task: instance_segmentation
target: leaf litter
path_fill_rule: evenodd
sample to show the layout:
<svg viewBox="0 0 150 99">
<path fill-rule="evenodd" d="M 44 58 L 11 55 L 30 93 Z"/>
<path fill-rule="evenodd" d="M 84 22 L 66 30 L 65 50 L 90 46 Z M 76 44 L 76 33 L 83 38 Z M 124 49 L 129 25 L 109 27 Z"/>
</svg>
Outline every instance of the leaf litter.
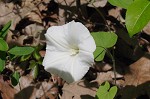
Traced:
<svg viewBox="0 0 150 99">
<path fill-rule="evenodd" d="M 20 1 L 12 0 L 9 2 L 4 2 L 0 1 L 0 27 L 5 24 L 11 19 L 13 23 L 9 32 L 6 39 L 6 40 L 11 48 L 15 45 L 23 46 L 27 45 L 32 46 L 36 46 L 38 45 L 45 46 L 45 41 L 44 34 L 48 27 L 56 25 L 64 24 L 69 21 L 74 19 L 83 23 L 93 32 L 102 31 L 109 31 L 103 19 L 97 12 L 93 6 L 100 10 L 111 28 L 117 34 L 119 38 L 114 51 L 115 52 L 117 80 L 116 83 L 119 89 L 119 91 L 115 99 L 150 99 L 150 56 L 150 46 L 148 37 L 150 37 L 149 24 L 146 26 L 139 37 L 132 39 L 127 36 L 127 32 L 125 28 L 124 21 L 124 9 L 114 7 L 107 3 L 107 0 L 95 0 L 92 5 L 88 0 L 81 0 L 80 8 L 76 10 L 76 4 L 75 0 L 37 0 L 30 0 Z M 40 76 L 35 81 L 32 77 L 30 71 L 26 70 L 28 65 L 27 61 L 21 64 L 15 64 L 18 69 L 19 73 L 22 75 L 19 81 L 19 84 L 15 87 L 10 84 L 9 74 L 13 71 L 14 64 L 6 64 L 6 67 L 12 67 L 3 71 L 2 75 L 0 75 L 0 98 L 5 99 L 33 99 L 37 98 L 42 99 L 60 99 L 94 99 L 97 90 L 100 84 L 108 80 L 112 84 L 114 84 L 114 72 L 112 67 L 112 63 L 107 54 L 103 62 L 97 62 L 83 79 L 77 82 L 70 84 L 65 83 L 62 79 L 56 76 L 47 74 L 42 68 Z M 41 56 L 44 57 L 45 51 L 43 47 L 40 51 Z"/>
</svg>

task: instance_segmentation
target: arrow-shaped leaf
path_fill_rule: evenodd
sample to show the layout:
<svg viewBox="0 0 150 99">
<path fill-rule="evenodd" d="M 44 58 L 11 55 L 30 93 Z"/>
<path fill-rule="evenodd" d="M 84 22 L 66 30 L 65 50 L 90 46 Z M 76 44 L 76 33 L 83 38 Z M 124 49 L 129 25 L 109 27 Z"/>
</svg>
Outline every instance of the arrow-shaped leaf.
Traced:
<svg viewBox="0 0 150 99">
<path fill-rule="evenodd" d="M 127 7 L 133 3 L 133 0 L 108 0 L 109 3 L 115 6 L 117 6 L 127 9 L 125 8 L 129 8 Z"/>
<path fill-rule="evenodd" d="M 17 46 L 13 48 L 8 51 L 9 53 L 14 55 L 19 56 L 31 54 L 34 50 L 34 48 L 32 47 L 19 47 Z"/>
<path fill-rule="evenodd" d="M 6 52 L 4 52 L 0 51 L 0 73 L 4 70 L 5 66 L 6 56 Z"/>
<path fill-rule="evenodd" d="M 6 41 L 4 41 L 1 37 L 0 40 L 0 51 L 7 51 L 8 49 L 8 43 L 7 45 Z"/>
<path fill-rule="evenodd" d="M 0 32 L 0 37 L 4 38 L 6 35 L 11 25 L 11 21 L 8 22 L 8 23 L 4 25 L 4 26 Z"/>
<path fill-rule="evenodd" d="M 16 86 L 19 82 L 20 74 L 16 71 L 12 74 L 11 78 L 11 82 L 13 86 Z"/>
<path fill-rule="evenodd" d="M 103 60 L 104 57 L 106 52 L 106 49 L 111 47 L 114 46 L 117 40 L 117 35 L 115 33 L 109 32 L 93 32 L 91 33 L 95 41 L 97 47 L 96 48 L 95 52 L 94 53 L 94 57 L 96 61 L 100 61 Z"/>
<path fill-rule="evenodd" d="M 134 0 L 134 1 L 127 9 L 126 16 L 126 20 L 125 18 L 126 22 L 126 26 L 130 36 L 131 37 L 135 34 L 141 31 L 144 27 L 150 20 L 150 0 Z"/>
</svg>

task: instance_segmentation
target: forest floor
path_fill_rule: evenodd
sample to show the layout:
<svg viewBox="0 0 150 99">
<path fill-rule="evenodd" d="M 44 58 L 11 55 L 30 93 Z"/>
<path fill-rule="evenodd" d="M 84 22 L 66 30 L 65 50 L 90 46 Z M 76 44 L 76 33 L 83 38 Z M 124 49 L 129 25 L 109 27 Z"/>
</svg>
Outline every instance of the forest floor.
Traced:
<svg viewBox="0 0 150 99">
<path fill-rule="evenodd" d="M 91 4 L 88 0 L 81 0 L 81 2 L 76 2 L 76 0 L 0 0 L 0 30 L 8 21 L 12 20 L 12 24 L 9 32 L 7 35 L 6 40 L 10 48 L 16 45 L 19 46 L 36 46 L 40 47 L 39 53 L 43 59 L 45 52 L 45 39 L 44 35 L 48 27 L 62 25 L 73 20 L 82 22 L 91 32 L 106 31 L 114 31 L 118 36 L 118 40 L 115 46 L 110 49 L 115 59 L 116 71 L 117 75 L 116 82 L 118 89 L 115 99 L 150 99 L 150 23 L 137 35 L 132 38 L 129 37 L 127 31 L 125 27 L 125 11 L 127 10 L 121 8 L 110 5 L 106 0 L 95 0 L 95 2 Z M 39 66 L 39 72 L 36 78 L 33 77 L 33 70 L 29 69 L 30 59 L 21 62 L 17 60 L 13 61 L 8 61 L 4 70 L 0 75 L 0 99 L 94 99 L 96 92 L 98 88 L 103 82 L 108 81 L 113 85 L 115 85 L 114 80 L 114 73 L 112 63 L 112 61 L 107 54 L 102 62 L 97 62 L 89 71 L 82 80 L 69 84 L 68 84 L 57 76 L 51 75 L 43 69 L 43 66 Z M 10 80 L 10 76 L 14 70 L 14 65 L 21 76 L 19 82 L 18 86 L 12 86 Z"/>
</svg>

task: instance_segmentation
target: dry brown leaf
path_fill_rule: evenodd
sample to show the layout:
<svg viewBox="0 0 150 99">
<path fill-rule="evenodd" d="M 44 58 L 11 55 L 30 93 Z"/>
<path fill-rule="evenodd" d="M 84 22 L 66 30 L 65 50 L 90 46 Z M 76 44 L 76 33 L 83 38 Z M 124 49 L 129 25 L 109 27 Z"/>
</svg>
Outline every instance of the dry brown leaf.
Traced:
<svg viewBox="0 0 150 99">
<path fill-rule="evenodd" d="M 120 99 L 134 99 L 141 95 L 148 95 L 150 99 L 150 54 L 146 54 L 137 61 L 129 66 L 129 68 L 126 72 L 127 74 L 125 76 L 125 81 L 124 85 L 125 87 L 121 89 L 120 94 L 122 94 L 122 98 Z M 142 99 L 144 99 L 143 97 Z"/>
<path fill-rule="evenodd" d="M 25 0 L 25 1 L 24 3 L 23 1 L 21 5 L 23 6 L 17 6 L 13 3 L 6 3 L 0 2 L 0 7 L 1 11 L 0 16 L 0 23 L 1 21 L 0 25 L 6 24 L 9 20 L 13 20 L 12 21 L 11 29 L 14 30 L 15 30 L 16 24 L 22 19 L 29 17 L 31 20 L 32 21 L 38 22 L 41 23 L 41 19 L 40 15 L 41 16 L 39 11 L 37 7 L 37 5 L 39 5 L 40 4 L 42 0 L 36 0 L 36 2 L 33 2 L 33 0 Z"/>
<path fill-rule="evenodd" d="M 144 28 L 143 30 L 146 34 L 150 35 L 150 21 Z"/>
<path fill-rule="evenodd" d="M 46 51 L 40 50 L 42 51 L 39 51 L 40 56 L 43 57 L 45 56 Z"/>
<path fill-rule="evenodd" d="M 128 85 L 120 90 L 119 94 L 121 94 L 121 98 L 119 99 L 150 99 L 150 81 L 145 83 L 144 83 L 137 86 L 129 85 Z M 141 98 L 138 98 L 139 97 Z"/>
<path fill-rule="evenodd" d="M 36 85 L 40 87 L 36 87 L 36 90 L 34 96 L 35 94 L 36 98 L 44 97 L 46 93 L 47 94 L 50 96 L 52 96 L 53 93 L 55 96 L 58 92 L 58 88 L 53 86 L 55 85 L 51 82 L 42 82 L 41 84 L 39 83 L 40 84 Z M 48 97 L 49 96 L 47 96 L 47 97 Z M 50 94 L 51 94 L 51 95 L 50 95 Z"/>
<path fill-rule="evenodd" d="M 41 99 L 56 99 L 56 96 L 55 96 L 50 93 L 46 93 L 45 95 L 40 98 Z"/>
<path fill-rule="evenodd" d="M 92 2 L 91 2 L 87 5 L 90 7 L 104 7 L 106 5 L 107 1 L 108 0 L 94 0 L 93 4 Z M 90 0 L 85 0 L 87 1 L 92 1 Z"/>
<path fill-rule="evenodd" d="M 108 11 L 108 13 L 109 15 L 114 17 L 115 18 L 119 21 L 121 22 L 125 22 L 125 19 L 122 17 L 121 12 L 122 8 L 118 7 L 115 8 Z"/>
<path fill-rule="evenodd" d="M 107 1 L 108 0 L 93 0 L 93 2 L 90 1 L 92 0 L 80 0 L 80 3 L 81 5 L 88 4 L 88 6 L 92 7 L 104 7 L 106 5 Z M 71 7 L 72 6 L 76 6 L 76 0 L 54 0 L 57 2 L 63 5 L 67 5 Z M 93 6 L 93 5 L 94 5 L 95 6 Z"/>
<path fill-rule="evenodd" d="M 63 89 L 61 90 L 63 90 L 63 94 L 61 98 L 62 99 L 94 99 L 96 92 L 96 91 L 98 87 L 97 83 L 91 83 L 85 80 L 83 81 L 82 79 L 81 81 L 75 82 L 68 85 L 69 84 L 64 85 Z"/>
<path fill-rule="evenodd" d="M 0 74 L 0 95 L 2 98 L 3 99 L 14 99 L 14 95 L 15 95 L 17 91 L 9 85 L 9 83 L 3 80 L 3 78 Z"/>
<path fill-rule="evenodd" d="M 11 30 L 12 28 L 14 30 L 16 25 L 19 21 L 21 18 L 15 15 L 17 14 L 13 13 L 15 12 L 14 8 L 15 8 L 14 4 L 11 3 L 7 4 L 9 3 L 6 4 L 2 2 L 0 2 L 0 10 L 1 8 L 0 13 L 0 25 L 4 25 L 5 24 L 9 21 L 12 20 Z"/>
<path fill-rule="evenodd" d="M 33 11 L 27 15 L 28 18 L 33 21 L 38 23 L 42 23 L 42 20 L 41 15 L 39 11 L 35 10 L 33 13 Z"/>
<path fill-rule="evenodd" d="M 137 61 L 129 66 L 129 71 L 127 71 L 127 74 L 125 76 L 125 85 L 132 85 L 136 86 L 140 84 L 144 83 L 148 81 L 150 81 L 150 54 L 147 54 L 142 57 Z"/>
<path fill-rule="evenodd" d="M 62 5 L 67 5 L 71 7 L 71 6 L 75 6 L 76 4 L 76 0 L 56 0 L 54 1 Z"/>
<path fill-rule="evenodd" d="M 108 81 L 114 83 L 114 79 L 113 81 L 114 77 L 114 72 L 113 71 L 109 71 L 107 72 L 103 72 L 97 73 L 97 78 L 91 82 L 97 82 L 100 86 L 103 82 Z M 116 78 L 118 79 L 119 78 L 123 78 L 123 75 L 120 74 L 116 72 Z M 117 85 L 121 86 L 122 82 L 122 79 L 121 81 L 119 80 L 116 81 Z"/>
<path fill-rule="evenodd" d="M 20 82 L 21 87 L 23 87 L 21 91 L 20 91 L 16 94 L 15 95 L 15 99 L 34 99 L 39 98 L 37 99 L 41 98 L 44 99 L 45 97 L 49 97 L 51 99 L 55 99 L 58 93 L 58 88 L 54 86 L 54 85 L 51 81 L 47 82 L 46 81 L 37 83 L 37 84 L 28 83 L 27 81 L 28 77 L 26 78 L 25 76 L 24 81 L 25 82 Z M 25 97 L 27 98 L 24 98 Z"/>
<path fill-rule="evenodd" d="M 106 63 L 102 62 L 104 63 L 96 63 L 94 66 L 95 69 L 99 71 L 107 71 L 113 68 L 112 67 L 110 64 Z"/>
<path fill-rule="evenodd" d="M 33 80 L 33 78 L 31 76 L 27 75 L 25 76 L 21 76 L 19 80 L 20 85 L 19 83 L 18 85 L 14 87 L 19 93 L 21 87 L 22 90 L 23 89 L 31 85 L 31 84 Z"/>
</svg>

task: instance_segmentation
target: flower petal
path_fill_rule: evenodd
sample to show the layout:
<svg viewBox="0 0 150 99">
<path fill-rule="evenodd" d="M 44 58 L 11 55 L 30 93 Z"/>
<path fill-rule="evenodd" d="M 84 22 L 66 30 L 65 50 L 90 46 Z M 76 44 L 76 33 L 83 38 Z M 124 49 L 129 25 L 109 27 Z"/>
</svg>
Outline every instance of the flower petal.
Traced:
<svg viewBox="0 0 150 99">
<path fill-rule="evenodd" d="M 45 35 L 45 36 L 47 40 L 47 44 L 50 45 L 46 48 L 51 50 L 55 49 L 58 49 L 63 51 L 69 49 L 70 49 L 69 46 L 69 45 L 66 39 L 67 39 L 66 31 L 64 27 L 66 27 L 66 25 L 62 25 L 64 26 L 53 26 L 48 29 L 46 34 Z"/>
<path fill-rule="evenodd" d="M 83 41 L 90 36 L 91 36 L 90 32 L 89 31 L 82 23 L 78 22 L 76 22 L 72 21 L 68 23 L 68 34 L 69 36 L 68 41 L 70 44 L 71 45 L 74 47 L 75 47 Z"/>
<path fill-rule="evenodd" d="M 73 59 L 75 60 L 71 62 L 73 63 L 69 63 L 72 64 L 70 68 L 70 70 L 68 70 L 68 73 L 71 74 L 71 75 L 73 79 L 74 80 L 69 82 L 77 81 L 83 78 L 88 71 L 90 67 L 94 64 L 94 58 L 93 60 L 94 57 L 92 53 L 81 52 Z M 68 67 L 70 66 L 65 66 Z"/>
<path fill-rule="evenodd" d="M 73 69 L 72 64 L 75 58 L 70 56 L 68 53 L 69 52 L 54 52 L 46 51 L 46 53 L 43 61 L 43 65 L 46 71 L 50 72 L 51 73 L 57 75 L 69 83 L 73 82 L 74 80 L 74 79 L 70 70 Z"/>
<path fill-rule="evenodd" d="M 95 48 L 95 43 L 92 36 L 91 35 L 89 31 L 82 23 L 78 22 L 76 22 L 72 21 L 64 25 L 60 26 L 53 26 L 48 29 L 46 34 L 45 35 L 47 39 L 49 42 L 48 44 L 53 46 L 53 50 L 55 45 L 55 49 L 63 50 L 72 48 L 73 49 L 79 49 L 78 46 L 80 44 L 82 45 L 80 46 L 85 46 L 81 44 L 83 44 L 84 43 L 87 47 L 87 45 L 89 46 L 89 44 L 85 44 L 88 43 L 92 44 L 91 45 L 90 47 L 88 47 L 87 51 L 91 51 L 95 50 L 96 46 Z M 85 40 L 88 42 L 84 42 Z M 50 47 L 49 49 L 51 49 Z M 51 43 L 52 42 L 54 43 Z"/>
<path fill-rule="evenodd" d="M 64 52 L 65 53 L 59 52 L 53 52 L 47 51 L 45 55 L 45 57 L 43 61 L 43 66 L 45 66 L 45 70 L 51 73 L 59 76 L 63 79 L 69 83 L 71 83 L 75 81 L 77 81 L 83 78 L 86 73 L 88 72 L 89 68 L 92 64 L 93 62 L 92 58 L 93 58 L 91 54 L 89 56 L 89 53 L 85 53 L 83 52 L 79 54 L 81 55 L 73 56 L 69 56 L 68 53 Z"/>
<path fill-rule="evenodd" d="M 81 42 L 78 46 L 80 51 L 84 51 L 92 53 L 95 51 L 96 47 L 95 41 L 94 40 L 92 36 L 90 36 L 88 37 Z"/>
<path fill-rule="evenodd" d="M 84 51 L 80 51 L 78 55 L 78 61 L 85 63 L 83 64 L 89 66 L 91 66 L 89 67 L 93 66 L 94 62 L 94 57 L 93 53 L 88 52 Z"/>
<path fill-rule="evenodd" d="M 65 80 L 70 83 L 82 79 L 89 69 L 89 67 L 93 65 L 94 61 L 93 53 L 96 48 L 95 42 L 87 28 L 82 24 L 78 22 L 76 22 L 72 21 L 62 26 L 56 26 L 50 27 L 45 35 L 47 40 L 47 48 L 45 56 L 43 61 L 43 65 L 44 65 L 46 70 L 51 73 L 56 74 Z M 75 55 L 70 52 L 70 51 L 79 50 L 79 51 L 80 52 Z"/>
<path fill-rule="evenodd" d="M 82 23 L 78 22 L 76 22 L 72 21 L 68 23 L 68 33 L 70 33 L 71 38 L 74 38 L 77 42 L 78 40 L 78 43 L 85 39 L 89 36 L 90 36 L 90 32 L 89 31 Z"/>
<path fill-rule="evenodd" d="M 72 68 L 72 72 L 69 74 L 71 74 L 74 81 L 77 81 L 82 79 L 88 71 L 90 67 L 90 65 L 88 64 L 86 64 L 80 61 L 77 60 L 76 59 Z"/>
<path fill-rule="evenodd" d="M 87 64 L 80 59 L 79 59 L 78 55 L 74 57 L 70 57 L 69 59 L 66 59 L 66 61 L 64 61 L 63 69 L 62 74 L 58 75 L 66 81 L 66 82 L 71 83 L 75 81 L 77 81 L 83 78 L 86 73 L 88 72 L 89 68 L 91 65 L 92 64 L 88 64 L 87 62 Z"/>
<path fill-rule="evenodd" d="M 61 64 L 64 64 L 64 62 L 67 58 L 68 60 L 70 56 L 69 57 L 68 52 L 52 52 L 47 50 L 44 58 L 43 63 L 42 63 L 46 71 L 48 68 L 48 72 L 59 75 L 61 72 L 63 68 Z"/>
</svg>

